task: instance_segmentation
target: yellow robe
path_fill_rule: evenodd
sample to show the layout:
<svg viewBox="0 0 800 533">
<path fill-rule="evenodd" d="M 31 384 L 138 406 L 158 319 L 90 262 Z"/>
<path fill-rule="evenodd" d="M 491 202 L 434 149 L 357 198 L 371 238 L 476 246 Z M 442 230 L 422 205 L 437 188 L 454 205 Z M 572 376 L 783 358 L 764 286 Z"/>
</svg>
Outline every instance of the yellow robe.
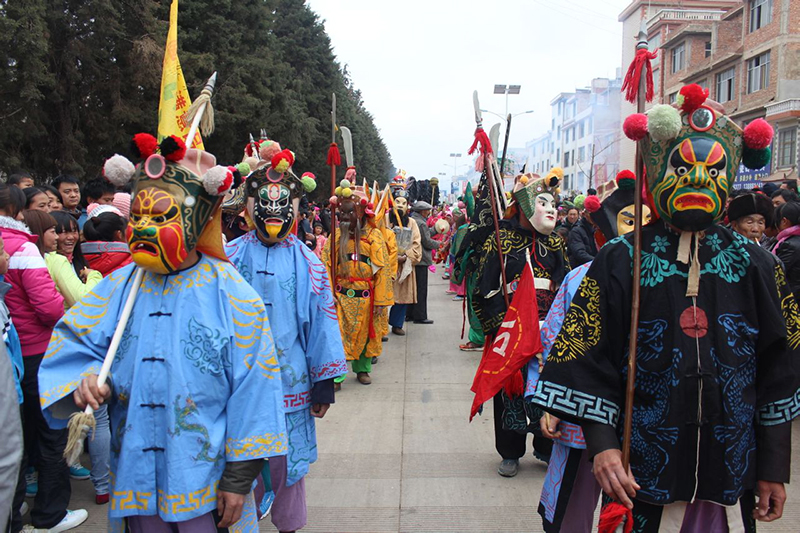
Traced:
<svg viewBox="0 0 800 533">
<path fill-rule="evenodd" d="M 394 281 L 397 271 L 397 261 L 398 251 L 394 232 L 390 229 L 383 227 L 379 228 L 383 235 L 388 257 L 387 267 L 381 269 L 376 275 L 375 290 L 374 328 L 377 337 L 381 338 L 387 334 L 389 330 L 388 315 L 389 307 L 394 305 Z M 376 343 L 369 343 L 367 353 L 367 357 L 378 357 L 382 351 L 382 344 Z"/>
<path fill-rule="evenodd" d="M 361 236 L 359 251 L 361 258 L 369 261 L 350 259 L 342 265 L 337 256 L 335 280 L 331 271 L 330 238 L 326 243 L 322 253 L 322 260 L 328 270 L 329 277 L 335 289 L 336 305 L 345 353 L 347 360 L 357 360 L 363 357 L 377 357 L 382 349 L 381 336 L 373 324 L 373 314 L 377 299 L 376 287 L 384 270 L 389 263 L 388 251 L 381 230 L 367 226 Z M 355 244 L 351 238 L 348 243 L 347 252 L 349 257 L 354 256 Z M 337 245 L 336 252 L 338 257 L 340 237 L 337 232 Z M 373 336 L 369 335 L 372 328 Z"/>
</svg>

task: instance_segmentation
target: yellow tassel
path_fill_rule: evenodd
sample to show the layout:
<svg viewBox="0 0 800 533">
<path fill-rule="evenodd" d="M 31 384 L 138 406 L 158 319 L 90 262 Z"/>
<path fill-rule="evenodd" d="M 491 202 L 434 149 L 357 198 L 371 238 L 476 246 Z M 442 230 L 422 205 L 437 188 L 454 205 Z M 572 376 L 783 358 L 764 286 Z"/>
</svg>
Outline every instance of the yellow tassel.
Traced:
<svg viewBox="0 0 800 533">
<path fill-rule="evenodd" d="M 83 443 L 90 430 L 94 430 L 96 423 L 94 415 L 82 411 L 71 414 L 68 424 L 68 440 L 63 455 L 68 465 L 73 464 L 78 461 L 83 450 Z"/>
<path fill-rule="evenodd" d="M 214 130 L 214 111 L 211 102 L 211 90 L 204 89 L 194 102 L 191 105 L 186 114 L 186 123 L 191 124 L 203 103 L 207 104 L 200 122 L 200 130 L 203 136 L 210 136 Z"/>
</svg>

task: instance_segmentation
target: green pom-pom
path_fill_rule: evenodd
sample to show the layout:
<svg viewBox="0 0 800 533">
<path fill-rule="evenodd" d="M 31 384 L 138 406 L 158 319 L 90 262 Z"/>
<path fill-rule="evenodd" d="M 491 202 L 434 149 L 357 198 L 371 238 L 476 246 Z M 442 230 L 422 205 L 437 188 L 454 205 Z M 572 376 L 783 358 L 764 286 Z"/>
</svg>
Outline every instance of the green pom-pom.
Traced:
<svg viewBox="0 0 800 533">
<path fill-rule="evenodd" d="M 763 168 L 770 162 L 771 156 L 771 148 L 759 149 L 752 149 L 745 146 L 743 152 L 742 162 L 744 166 L 752 170 L 757 170 Z"/>
<path fill-rule="evenodd" d="M 249 164 L 245 162 L 243 162 L 236 165 L 237 170 L 239 171 L 242 176 L 246 176 L 250 174 L 251 172 L 251 168 Z"/>
<path fill-rule="evenodd" d="M 308 176 L 301 177 L 301 182 L 305 191 L 305 192 L 309 193 L 315 190 L 316 186 L 316 181 Z"/>
<path fill-rule="evenodd" d="M 346 179 L 344 179 L 340 182 L 340 186 L 344 189 L 349 188 L 351 185 L 350 181 Z"/>
<path fill-rule="evenodd" d="M 574 207 L 575 207 L 580 210 L 583 210 L 586 197 L 587 196 L 580 194 L 582 195 L 577 195 L 574 199 L 573 203 Z"/>
<path fill-rule="evenodd" d="M 675 139 L 680 133 L 682 126 L 681 116 L 677 109 L 669 105 L 661 104 L 653 107 L 648 114 L 648 131 L 652 139 L 658 141 L 665 141 Z"/>
</svg>

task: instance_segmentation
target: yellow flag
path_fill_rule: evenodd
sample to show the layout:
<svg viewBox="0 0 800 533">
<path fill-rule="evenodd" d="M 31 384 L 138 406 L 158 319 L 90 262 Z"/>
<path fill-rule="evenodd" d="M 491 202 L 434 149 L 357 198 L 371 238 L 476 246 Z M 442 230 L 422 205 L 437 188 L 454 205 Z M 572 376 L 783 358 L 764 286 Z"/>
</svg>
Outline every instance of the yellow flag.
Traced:
<svg viewBox="0 0 800 533">
<path fill-rule="evenodd" d="M 191 124 L 186 122 L 186 114 L 191 104 L 191 100 L 180 65 L 177 52 L 178 48 L 177 34 L 178 24 L 178 0 L 173 0 L 170 9 L 170 21 L 163 64 L 160 98 L 158 114 L 158 140 L 161 141 L 164 137 L 175 135 L 185 140 L 190 128 Z M 192 148 L 204 149 L 203 143 L 199 130 L 191 144 Z"/>
</svg>

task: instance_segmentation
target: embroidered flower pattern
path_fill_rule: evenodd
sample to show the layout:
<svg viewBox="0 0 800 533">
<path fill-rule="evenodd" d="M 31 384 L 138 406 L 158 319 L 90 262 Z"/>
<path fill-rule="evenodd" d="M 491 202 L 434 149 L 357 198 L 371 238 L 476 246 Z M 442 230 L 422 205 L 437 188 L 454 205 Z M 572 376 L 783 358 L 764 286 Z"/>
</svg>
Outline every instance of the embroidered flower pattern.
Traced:
<svg viewBox="0 0 800 533">
<path fill-rule="evenodd" d="M 656 235 L 652 247 L 654 252 L 660 252 L 665 253 L 667 248 L 670 244 L 666 236 L 660 236 Z"/>
</svg>

